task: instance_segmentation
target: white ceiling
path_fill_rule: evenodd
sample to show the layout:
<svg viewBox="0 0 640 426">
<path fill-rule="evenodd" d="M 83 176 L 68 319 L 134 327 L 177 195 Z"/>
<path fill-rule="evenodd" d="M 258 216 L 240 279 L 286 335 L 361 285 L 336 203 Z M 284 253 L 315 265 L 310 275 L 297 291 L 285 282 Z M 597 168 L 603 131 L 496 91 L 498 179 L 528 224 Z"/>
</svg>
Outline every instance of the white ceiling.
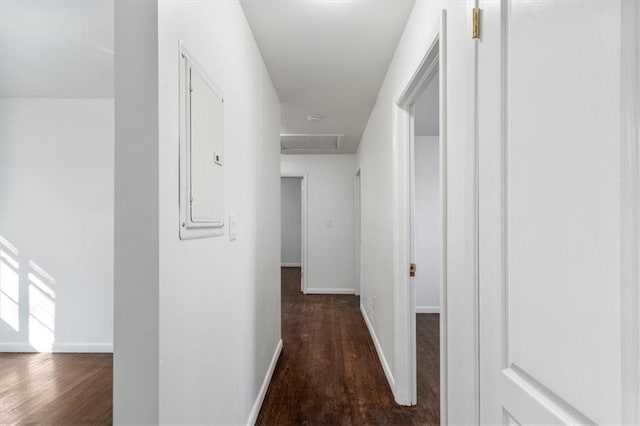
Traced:
<svg viewBox="0 0 640 426">
<path fill-rule="evenodd" d="M 419 136 L 435 136 L 439 135 L 439 77 L 437 73 L 433 79 L 418 98 L 415 104 L 415 134 Z"/>
<path fill-rule="evenodd" d="M 113 63 L 114 59 L 113 44 L 113 0 L 84 0 L 80 1 L 58 0 L 0 0 L 0 96 L 4 98 L 113 98 Z"/>
<path fill-rule="evenodd" d="M 345 134 L 338 153 L 352 153 L 356 151 L 380 87 L 415 0 L 240 0 L 282 105 L 281 134 Z M 306 120 L 309 114 L 321 115 L 321 120 L 314 122 Z M 305 149 L 305 153 L 314 153 Z"/>
</svg>

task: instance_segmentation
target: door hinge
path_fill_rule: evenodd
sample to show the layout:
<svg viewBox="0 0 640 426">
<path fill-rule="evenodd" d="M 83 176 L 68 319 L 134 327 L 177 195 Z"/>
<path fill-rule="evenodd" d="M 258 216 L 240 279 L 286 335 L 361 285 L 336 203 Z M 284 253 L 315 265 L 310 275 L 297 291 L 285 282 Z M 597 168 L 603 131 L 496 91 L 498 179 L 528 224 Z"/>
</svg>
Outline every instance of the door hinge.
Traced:
<svg viewBox="0 0 640 426">
<path fill-rule="evenodd" d="M 415 277 L 416 269 L 416 265 L 415 263 L 411 263 L 410 266 L 410 277 Z"/>
<path fill-rule="evenodd" d="M 473 14 L 472 35 L 472 39 L 479 39 L 480 37 L 480 8 L 474 8 L 473 10 Z"/>
</svg>

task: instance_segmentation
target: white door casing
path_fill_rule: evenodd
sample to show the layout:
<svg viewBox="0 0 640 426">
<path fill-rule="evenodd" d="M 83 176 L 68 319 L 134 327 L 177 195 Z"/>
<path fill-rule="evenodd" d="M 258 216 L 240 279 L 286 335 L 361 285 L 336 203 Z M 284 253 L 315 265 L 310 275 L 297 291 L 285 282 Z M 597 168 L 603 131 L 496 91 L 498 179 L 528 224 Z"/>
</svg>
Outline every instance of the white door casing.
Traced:
<svg viewBox="0 0 640 426">
<path fill-rule="evenodd" d="M 306 260 L 306 250 L 307 236 L 306 232 L 307 228 L 307 214 L 306 191 L 305 184 L 306 186 L 306 180 L 303 176 L 300 183 L 301 199 L 301 248 L 301 292 L 304 294 L 305 290 Z"/>
<path fill-rule="evenodd" d="M 302 233 L 301 231 L 302 239 L 301 244 L 302 248 L 301 259 L 301 290 L 304 294 L 309 287 L 309 272 L 308 267 L 309 263 L 308 254 L 308 247 L 309 235 L 308 224 L 309 208 L 308 203 L 309 197 L 308 174 L 303 174 L 301 182 L 301 191 L 302 213 Z"/>
<path fill-rule="evenodd" d="M 415 101 L 433 78 L 438 75 L 439 92 L 440 164 L 440 196 L 442 236 L 442 250 L 440 286 L 440 412 L 442 424 L 447 424 L 448 399 L 447 276 L 446 268 L 447 262 L 447 112 L 446 106 L 447 98 L 447 37 L 446 10 L 442 10 L 439 21 L 433 28 L 420 62 L 400 93 L 395 108 L 394 126 L 396 131 L 394 147 L 394 197 L 397 220 L 394 224 L 394 275 L 397 281 L 395 288 L 395 369 L 395 382 L 392 386 L 396 402 L 402 405 L 415 405 L 417 401 L 416 320 L 415 314 L 416 300 L 414 283 L 409 274 L 409 266 L 413 259 L 413 189 L 414 110 Z"/>
<path fill-rule="evenodd" d="M 480 0 L 482 36 L 478 42 L 477 80 L 479 203 L 480 418 L 483 424 L 602 424 L 639 423 L 638 382 L 638 248 L 640 183 L 638 177 L 638 23 L 638 3 L 625 1 L 551 2 L 542 0 L 497 2 Z"/>
<path fill-rule="evenodd" d="M 361 206 L 361 172 L 359 168 L 354 177 L 354 241 L 355 263 L 355 279 L 354 286 L 356 295 L 360 295 L 362 291 L 361 286 L 362 286 L 361 279 L 362 274 L 361 271 Z"/>
</svg>

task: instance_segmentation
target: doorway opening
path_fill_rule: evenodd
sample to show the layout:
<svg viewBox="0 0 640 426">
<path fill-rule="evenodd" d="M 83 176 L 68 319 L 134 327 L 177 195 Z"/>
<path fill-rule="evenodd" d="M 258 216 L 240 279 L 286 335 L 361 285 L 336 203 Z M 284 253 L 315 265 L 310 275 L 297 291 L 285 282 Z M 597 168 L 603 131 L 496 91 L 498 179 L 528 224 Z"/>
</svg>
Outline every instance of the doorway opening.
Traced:
<svg viewBox="0 0 640 426">
<path fill-rule="evenodd" d="M 442 222 L 440 201 L 439 114 L 439 75 L 436 74 L 416 101 L 414 108 L 414 128 L 412 194 L 411 225 L 412 235 L 411 263 L 415 266 L 412 279 L 415 290 L 416 334 L 416 403 L 421 407 L 439 412 L 439 364 L 440 282 L 442 263 Z"/>
<path fill-rule="evenodd" d="M 420 409 L 433 411 L 438 423 L 447 424 L 446 329 L 446 187 L 446 44 L 445 35 L 446 13 L 443 11 L 422 61 L 407 84 L 397 103 L 396 183 L 398 216 L 398 244 L 396 248 L 396 276 L 398 285 L 396 303 L 396 328 L 399 337 L 396 342 L 396 354 L 399 366 L 395 392 L 397 402 L 404 405 L 418 405 Z"/>
<path fill-rule="evenodd" d="M 281 268 L 292 268 L 291 272 L 300 275 L 300 291 L 305 293 L 307 289 L 305 275 L 307 255 L 306 245 L 307 239 L 307 211 L 306 186 L 306 176 L 302 175 L 283 175 L 281 178 Z"/>
</svg>

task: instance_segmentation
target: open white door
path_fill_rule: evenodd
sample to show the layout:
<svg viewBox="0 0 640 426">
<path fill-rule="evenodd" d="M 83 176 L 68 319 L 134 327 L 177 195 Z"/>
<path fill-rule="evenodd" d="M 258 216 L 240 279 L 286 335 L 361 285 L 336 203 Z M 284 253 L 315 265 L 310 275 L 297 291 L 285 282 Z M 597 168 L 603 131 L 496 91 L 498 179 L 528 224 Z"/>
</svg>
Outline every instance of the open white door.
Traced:
<svg viewBox="0 0 640 426">
<path fill-rule="evenodd" d="M 639 424 L 638 291 L 638 130 L 638 2 L 619 0 L 595 1 L 480 1 L 482 35 L 477 45 L 478 65 L 479 252 L 480 416 L 483 424 Z"/>
</svg>

